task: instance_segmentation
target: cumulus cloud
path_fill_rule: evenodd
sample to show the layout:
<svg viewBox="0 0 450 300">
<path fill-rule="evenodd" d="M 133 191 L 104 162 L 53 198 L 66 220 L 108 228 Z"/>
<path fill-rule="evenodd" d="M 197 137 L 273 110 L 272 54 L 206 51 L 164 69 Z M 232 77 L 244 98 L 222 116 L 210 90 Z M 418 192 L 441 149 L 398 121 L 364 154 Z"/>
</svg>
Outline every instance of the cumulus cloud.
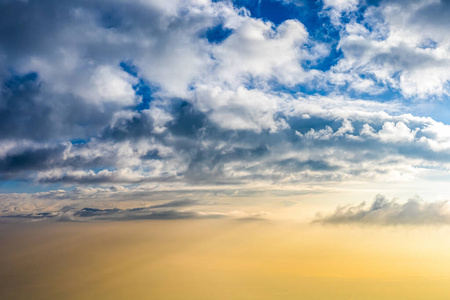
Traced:
<svg viewBox="0 0 450 300">
<path fill-rule="evenodd" d="M 394 124 L 393 122 L 387 122 L 383 124 L 382 129 L 378 133 L 378 137 L 381 141 L 386 142 L 406 142 L 414 140 L 415 135 L 418 129 L 412 130 L 402 122 L 398 122 Z"/>
<path fill-rule="evenodd" d="M 324 7 L 329 14 L 334 24 L 338 24 L 342 35 L 338 47 L 343 53 L 344 57 L 329 72 L 328 79 L 337 85 L 348 84 L 356 91 L 374 94 L 387 87 L 400 91 L 404 96 L 415 98 L 442 97 L 449 94 L 449 75 L 447 71 L 450 61 L 450 57 L 448 40 L 443 34 L 448 28 L 445 22 L 439 24 L 435 21 L 449 16 L 450 8 L 447 1 L 381 1 L 377 6 L 366 6 L 359 12 L 355 12 L 359 1 L 330 1 L 325 1 Z M 343 12 L 354 11 L 353 15 L 346 16 L 352 20 L 341 24 L 340 19 Z M 364 6 L 365 2 L 361 0 L 360 5 Z"/>
<path fill-rule="evenodd" d="M 426 202 L 420 199 L 412 198 L 403 203 L 396 200 L 388 200 L 382 195 L 377 195 L 373 203 L 368 205 L 365 201 L 358 205 L 338 207 L 333 214 L 318 217 L 315 222 L 326 224 L 350 224 L 373 225 L 389 226 L 398 225 L 446 225 L 450 224 L 450 205 L 449 201 Z"/>
</svg>

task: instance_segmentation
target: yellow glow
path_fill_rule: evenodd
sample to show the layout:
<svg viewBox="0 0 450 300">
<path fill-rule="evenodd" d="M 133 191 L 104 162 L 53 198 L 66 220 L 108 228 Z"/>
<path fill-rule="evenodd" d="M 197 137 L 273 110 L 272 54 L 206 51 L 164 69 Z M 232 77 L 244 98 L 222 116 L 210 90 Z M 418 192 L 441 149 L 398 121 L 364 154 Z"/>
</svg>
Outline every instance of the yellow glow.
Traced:
<svg viewBox="0 0 450 300">
<path fill-rule="evenodd" d="M 0 299 L 234 299 L 329 299 L 334 300 L 369 299 L 450 299 L 450 241 L 448 228 L 387 228 L 371 227 L 367 228 L 310 226 L 291 224 L 213 220 L 207 221 L 186 220 L 107 223 L 18 223 L 0 224 Z"/>
</svg>

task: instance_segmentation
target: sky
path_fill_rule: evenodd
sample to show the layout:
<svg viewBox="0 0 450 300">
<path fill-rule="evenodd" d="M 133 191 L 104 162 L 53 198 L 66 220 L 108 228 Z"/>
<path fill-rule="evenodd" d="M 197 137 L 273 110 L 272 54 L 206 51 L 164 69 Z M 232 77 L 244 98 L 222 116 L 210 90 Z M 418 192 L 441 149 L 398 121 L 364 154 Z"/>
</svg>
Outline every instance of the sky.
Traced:
<svg viewBox="0 0 450 300">
<path fill-rule="evenodd" d="M 331 295 L 335 286 L 342 286 L 342 299 L 360 299 L 350 293 L 352 286 L 360 284 L 362 299 L 380 299 L 374 287 L 387 260 L 394 263 L 390 279 L 401 283 L 398 289 L 386 283 L 384 299 L 429 299 L 429 289 L 419 290 L 413 280 L 433 280 L 435 290 L 450 274 L 439 271 L 439 262 L 446 261 L 447 244 L 438 242 L 448 233 L 450 221 L 450 38 L 450 1 L 444 0 L 254 0 L 0 0 L 0 240 L 23 249 L 36 249 L 36 238 L 74 239 L 70 249 L 56 242 L 50 247 L 62 266 L 85 236 L 87 246 L 78 254 L 79 260 L 108 226 L 124 235 L 105 234 L 105 241 L 117 242 L 111 257 L 132 257 L 136 248 L 172 249 L 173 268 L 166 277 L 175 280 L 173 276 L 198 261 L 193 252 L 177 252 L 170 247 L 199 247 L 226 277 L 239 273 L 238 265 L 248 266 L 248 285 L 256 287 L 252 292 L 236 289 L 234 299 L 273 299 L 272 290 L 259 297 L 256 286 L 272 281 L 275 289 L 286 289 L 297 298 L 295 275 L 305 279 L 309 300 L 327 296 L 313 292 L 326 281 Z M 47 270 L 49 260 L 41 250 L 14 255 L 15 247 L 3 248 L 5 270 L 16 270 L 17 284 L 4 284 L 0 296 L 9 297 L 23 288 L 41 287 L 44 296 L 53 274 L 23 275 L 30 269 Z M 192 276 L 215 287 L 213 269 L 207 269 L 172 283 L 186 285 L 170 297 L 159 291 L 159 299 L 177 299 L 184 294 L 197 299 L 222 299 L 212 289 L 204 293 L 190 289 Z M 218 250 L 240 244 L 251 231 L 261 232 L 261 242 L 230 249 L 230 267 L 218 263 L 224 254 Z M 66 282 L 52 283 L 71 289 L 72 298 L 57 294 L 57 299 L 87 299 L 85 294 L 73 294 L 77 286 L 69 285 L 73 278 L 65 277 Z M 166 245 L 168 237 L 159 232 L 147 237 L 148 223 L 165 228 L 176 243 Z M 184 228 L 199 230 L 198 242 L 209 249 L 187 243 L 189 235 Z M 355 248 L 338 247 L 340 255 L 327 254 L 340 240 L 355 244 Z M 388 252 L 375 252 L 368 236 L 376 236 Z M 337 268 L 328 271 L 312 253 L 317 251 Z M 262 247 L 269 249 L 254 261 L 244 254 Z M 303 274 L 285 271 L 290 265 L 309 265 Z M 289 235 L 296 237 L 284 247 L 270 247 L 276 241 L 285 241 Z M 351 254 L 366 268 L 352 270 Z M 433 299 L 448 299 L 450 291 L 441 290 Z M 290 278 L 284 284 L 275 280 L 277 273 Z M 116 245 L 126 239 L 133 247 L 123 249 Z M 262 263 L 275 252 L 280 261 Z M 161 265 L 150 265 L 154 273 L 164 272 Z M 263 270 L 274 277 L 260 278 L 257 270 Z M 227 238 L 208 245 L 211 236 Z M 87 267 L 82 270 L 73 265 L 76 274 L 92 271 Z M 398 296 L 409 286 L 417 287 L 411 292 Z M 140 244 L 139 239 L 154 239 L 154 243 Z M 410 262 L 424 260 L 429 263 L 426 267 Z M 397 249 L 399 239 L 410 248 Z M 307 253 L 296 261 L 293 252 Z M 298 224 L 299 233 L 285 224 Z M 366 264 L 364 257 L 373 258 L 373 264 Z M 136 279 L 144 275 L 134 268 Z M 9 272 L 0 274 L 0 278 L 9 278 Z M 23 287 L 9 292 L 8 286 Z M 79 237 L 75 228 L 86 231 Z M 423 274 L 412 279 L 406 274 Z M 47 283 L 39 282 L 40 278 L 50 278 Z M 102 268 L 111 263 L 105 258 Z"/>
<path fill-rule="evenodd" d="M 446 34 L 450 5 L 449 1 L 292 1 L 288 0 L 234 1 L 193 0 L 189 1 L 20 1 L 2 0 L 0 12 L 0 169 L 1 215 L 37 218 L 220 218 L 304 218 L 297 203 L 309 202 L 330 213 L 337 207 L 385 199 L 387 212 L 410 201 L 417 203 L 419 216 L 438 203 L 443 207 L 429 222 L 449 222 L 445 204 L 449 196 L 450 136 L 449 83 L 450 43 Z M 410 223 L 419 222 L 413 213 Z"/>
</svg>

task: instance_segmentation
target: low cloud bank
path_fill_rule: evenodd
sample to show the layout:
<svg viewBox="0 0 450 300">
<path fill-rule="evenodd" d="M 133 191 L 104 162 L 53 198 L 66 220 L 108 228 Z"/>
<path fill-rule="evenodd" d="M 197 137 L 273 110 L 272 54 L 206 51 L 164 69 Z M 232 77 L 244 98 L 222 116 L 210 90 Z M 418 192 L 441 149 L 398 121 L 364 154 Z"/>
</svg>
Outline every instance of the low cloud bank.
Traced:
<svg viewBox="0 0 450 300">
<path fill-rule="evenodd" d="M 38 220 L 69 221 L 94 221 L 98 220 L 107 221 L 120 221 L 143 220 L 163 220 L 186 219 L 217 219 L 226 217 L 226 215 L 218 213 L 209 213 L 187 210 L 177 210 L 171 209 L 155 210 L 150 207 L 144 207 L 129 209 L 117 209 L 119 208 L 105 209 L 91 208 L 87 207 L 80 209 L 75 209 L 71 207 L 63 207 L 60 211 L 25 214 L 7 215 L 1 217 L 4 218 Z"/>
<path fill-rule="evenodd" d="M 369 205 L 365 202 L 360 203 L 359 205 L 338 207 L 333 214 L 323 216 L 319 214 L 314 222 L 324 224 L 358 224 L 390 226 L 391 225 L 446 225 L 450 224 L 450 201 L 446 201 L 426 202 L 422 200 L 412 198 L 403 203 L 398 202 L 396 199 L 390 200 L 382 195 L 377 195 L 372 204 Z"/>
<path fill-rule="evenodd" d="M 230 211 L 220 211 L 220 209 L 212 209 L 208 206 L 214 206 L 214 202 L 203 202 L 195 200 L 186 199 L 182 200 L 175 200 L 156 205 L 130 208 L 106 207 L 83 207 L 78 204 L 62 206 L 63 207 L 49 206 L 23 207 L 19 205 L 14 206 L 11 210 L 0 210 L 0 220 L 21 221 L 41 221 L 74 222 L 109 221 L 157 220 L 198 219 L 232 219 L 242 221 L 261 221 L 265 220 L 269 213 L 264 211 L 255 212 L 254 213 L 236 210 Z"/>
</svg>

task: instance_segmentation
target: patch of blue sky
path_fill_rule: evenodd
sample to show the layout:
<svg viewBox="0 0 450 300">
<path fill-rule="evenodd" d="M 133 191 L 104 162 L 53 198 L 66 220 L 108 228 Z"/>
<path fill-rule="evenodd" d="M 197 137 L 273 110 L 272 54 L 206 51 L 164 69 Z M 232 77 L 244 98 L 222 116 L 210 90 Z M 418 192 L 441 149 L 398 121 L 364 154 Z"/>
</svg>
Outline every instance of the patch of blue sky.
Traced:
<svg viewBox="0 0 450 300">
<path fill-rule="evenodd" d="M 437 45 L 438 45 L 437 42 L 431 39 L 425 39 L 427 40 L 423 41 L 421 45 L 419 45 L 419 48 L 424 49 L 436 49 Z"/>
<path fill-rule="evenodd" d="M 281 1 L 273 0 L 232 0 L 233 4 L 237 7 L 242 7 L 249 11 L 252 16 L 250 17 L 263 19 L 265 21 L 270 21 L 276 25 L 280 24 L 286 20 L 291 19 L 297 19 L 299 11 L 297 10 L 297 6 L 291 3 L 287 4 Z"/>
<path fill-rule="evenodd" d="M 291 117 L 286 120 L 289 125 L 290 130 L 300 132 L 298 133 L 304 134 L 308 132 L 312 129 L 317 130 L 325 129 L 327 125 L 336 130 L 341 126 L 341 123 L 336 123 L 335 121 L 311 116 L 309 118 L 305 118 L 301 117 Z"/>
<path fill-rule="evenodd" d="M 311 40 L 318 42 L 333 44 L 337 45 L 339 41 L 340 37 L 340 32 L 329 23 L 329 19 L 327 18 L 323 18 L 324 22 L 316 25 L 312 28 L 305 25 L 308 30 Z"/>
<path fill-rule="evenodd" d="M 123 21 L 121 16 L 118 11 L 115 11 L 111 10 L 102 14 L 101 15 L 99 20 L 101 25 L 105 28 L 111 29 L 114 28 L 118 28 L 123 25 L 122 24 Z"/>
<path fill-rule="evenodd" d="M 70 144 L 75 145 L 84 145 L 90 142 L 90 139 L 73 139 L 69 141 L 72 143 Z"/>
<path fill-rule="evenodd" d="M 411 113 L 417 116 L 422 117 L 430 117 L 437 121 L 442 122 L 445 124 L 450 124 L 450 96 L 445 96 L 438 99 L 437 98 L 424 100 L 423 99 L 414 101 L 410 104 Z"/>
<path fill-rule="evenodd" d="M 12 76 L 2 84 L 7 89 L 14 89 L 19 87 L 23 84 L 29 82 L 36 82 L 39 76 L 38 73 L 34 72 L 27 73 L 22 75 L 18 74 L 13 74 L 16 72 L 11 72 Z"/>
<path fill-rule="evenodd" d="M 132 61 L 121 61 L 119 65 L 122 69 L 122 70 L 135 77 L 138 77 L 138 68 L 134 65 Z"/>
<path fill-rule="evenodd" d="M 122 61 L 120 64 L 121 69 L 139 80 L 138 84 L 132 85 L 136 95 L 141 97 L 141 101 L 138 105 L 134 107 L 135 110 L 140 111 L 144 110 L 149 109 L 150 104 L 153 99 L 153 95 L 159 88 L 155 85 L 150 83 L 144 79 L 139 76 L 139 71 L 137 67 L 130 61 Z"/>
<path fill-rule="evenodd" d="M 337 41 L 336 43 L 332 43 L 330 46 L 330 51 L 328 55 L 324 57 L 322 57 L 316 60 L 307 60 L 303 62 L 302 63 L 302 67 L 305 69 L 312 69 L 316 70 L 325 71 L 323 72 L 330 70 L 333 66 L 337 64 L 340 59 L 343 58 L 343 52 L 339 49 L 337 47 Z M 308 45 L 305 47 L 310 48 L 311 46 L 312 45 Z"/>
<path fill-rule="evenodd" d="M 291 86 L 283 85 L 277 82 L 273 81 L 272 81 L 270 86 L 271 86 L 272 93 L 273 92 L 278 93 L 282 93 L 294 95 L 300 94 L 301 95 L 318 95 L 325 96 L 329 94 L 331 89 L 327 88 L 321 88 L 311 83 L 299 84 Z"/>
<path fill-rule="evenodd" d="M 102 171 L 106 171 L 111 172 L 117 171 L 117 168 L 104 166 L 101 166 L 97 167 L 91 168 L 88 170 L 95 172 L 93 173 L 97 174 Z"/>
<path fill-rule="evenodd" d="M 3 193 L 33 193 L 46 192 L 52 190 L 62 189 L 66 189 L 66 187 L 62 187 L 61 184 L 44 184 L 46 185 L 38 184 L 30 184 L 30 180 L 0 180 L 0 194 Z"/>
<path fill-rule="evenodd" d="M 342 24 L 347 24 L 353 22 L 361 23 L 365 23 L 364 13 L 368 7 L 367 5 L 360 5 L 357 10 L 348 12 L 343 12 L 342 11 L 340 20 Z M 366 28 L 370 29 L 370 26 Z"/>
<path fill-rule="evenodd" d="M 339 37 L 338 33 L 331 25 L 329 18 L 325 14 L 321 14 L 323 7 L 323 3 L 320 1 L 312 1 L 302 0 L 294 1 L 272 0 L 234 0 L 233 3 L 236 7 L 242 7 L 248 10 L 253 18 L 256 18 L 271 22 L 275 25 L 278 25 L 287 20 L 295 19 L 304 24 L 307 30 L 314 40 L 320 40 Z"/>
<path fill-rule="evenodd" d="M 402 102 L 405 102 L 402 95 L 399 90 L 392 88 L 388 86 L 384 86 L 383 84 L 375 84 L 375 87 L 370 89 L 372 91 L 368 92 L 368 90 L 358 90 L 352 89 L 347 85 L 343 86 L 339 88 L 340 92 L 353 99 L 357 99 L 373 101 L 382 102 L 389 102 L 397 100 L 402 98 Z"/>
<path fill-rule="evenodd" d="M 149 109 L 150 104 L 153 99 L 153 94 L 157 88 L 158 87 L 153 86 L 142 79 L 139 79 L 139 83 L 133 86 L 133 88 L 135 91 L 136 95 L 141 96 L 143 100 L 134 108 L 138 111 Z"/>
<path fill-rule="evenodd" d="M 224 27 L 222 23 L 218 25 L 207 29 L 205 33 L 201 35 L 202 38 L 206 38 L 207 39 L 209 43 L 218 44 L 222 43 L 226 38 L 232 34 L 233 30 L 228 28 Z"/>
</svg>

